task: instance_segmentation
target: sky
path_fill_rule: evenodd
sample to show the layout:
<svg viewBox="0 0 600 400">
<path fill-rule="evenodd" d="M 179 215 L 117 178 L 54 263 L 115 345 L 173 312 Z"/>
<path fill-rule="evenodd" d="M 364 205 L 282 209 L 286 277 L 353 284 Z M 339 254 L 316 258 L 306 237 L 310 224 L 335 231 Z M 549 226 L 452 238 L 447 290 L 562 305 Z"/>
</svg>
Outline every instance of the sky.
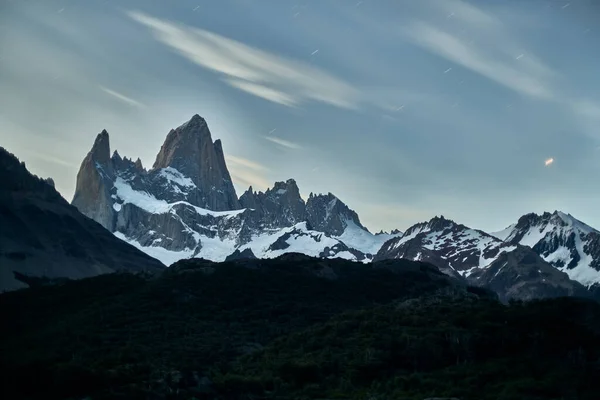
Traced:
<svg viewBox="0 0 600 400">
<path fill-rule="evenodd" d="M 504 1 L 414 0 L 0 0 L 0 144 L 23 160 L 34 174 L 53 178 L 60 193 L 71 201 L 79 165 L 102 128 L 109 131 L 112 148 L 151 167 L 168 131 L 198 114 L 206 119 L 214 139 L 221 139 L 238 196 L 250 185 L 263 191 L 275 182 L 295 178 L 303 195 L 332 192 L 357 212 L 370 231 L 398 229 L 441 215 L 472 227 L 489 231 L 501 230 L 525 213 L 562 210 L 600 229 L 600 5 L 593 0 L 510 0 Z"/>
</svg>

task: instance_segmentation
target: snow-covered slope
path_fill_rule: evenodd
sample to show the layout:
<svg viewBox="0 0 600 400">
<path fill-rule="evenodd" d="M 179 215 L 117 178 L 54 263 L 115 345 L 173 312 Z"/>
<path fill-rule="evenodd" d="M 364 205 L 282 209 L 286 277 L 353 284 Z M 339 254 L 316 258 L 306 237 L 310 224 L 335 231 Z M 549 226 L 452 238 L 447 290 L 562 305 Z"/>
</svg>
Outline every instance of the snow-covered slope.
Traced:
<svg viewBox="0 0 600 400">
<path fill-rule="evenodd" d="M 526 300 L 534 298 L 586 294 L 585 289 L 579 283 L 569 279 L 568 275 L 559 271 L 541 258 L 529 247 L 505 241 L 479 230 L 472 229 L 441 217 L 436 217 L 429 221 L 415 225 L 407 230 L 403 236 L 386 242 L 376 256 L 375 260 L 402 258 L 429 262 L 437 266 L 440 270 L 448 275 L 465 280 L 474 285 L 492 287 L 503 300 L 514 298 Z"/>
<path fill-rule="evenodd" d="M 546 212 L 541 215 L 531 213 L 520 218 L 518 222 L 499 232 L 493 233 L 493 235 L 511 244 L 519 244 L 530 247 L 546 261 L 561 271 L 566 272 L 570 278 L 579 282 L 586 286 L 596 285 L 600 284 L 600 232 L 578 220 L 571 215 L 558 211 L 551 213 Z"/>
<path fill-rule="evenodd" d="M 459 275 L 467 277 L 475 270 L 488 267 L 501 253 L 514 251 L 517 247 L 504 242 L 482 231 L 469 228 L 442 217 L 434 218 L 427 222 L 417 224 L 408 229 L 402 236 L 386 242 L 377 254 L 376 259 L 405 258 L 431 262 L 450 275 Z"/>
</svg>

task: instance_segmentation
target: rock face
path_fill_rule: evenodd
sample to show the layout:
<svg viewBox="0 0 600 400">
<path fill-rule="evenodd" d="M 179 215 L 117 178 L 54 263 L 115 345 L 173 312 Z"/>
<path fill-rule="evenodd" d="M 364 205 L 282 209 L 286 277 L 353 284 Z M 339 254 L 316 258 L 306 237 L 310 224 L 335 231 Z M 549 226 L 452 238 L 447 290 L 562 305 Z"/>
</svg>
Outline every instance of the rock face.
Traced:
<svg viewBox="0 0 600 400">
<path fill-rule="evenodd" d="M 216 211 L 234 210 L 240 208 L 231 177 L 227 169 L 221 142 L 218 140 L 213 142 L 207 123 L 203 118 L 196 114 L 187 122 L 176 129 L 170 131 L 156 158 L 153 168 L 154 171 L 169 169 L 174 169 L 184 176 L 189 177 L 195 186 L 195 190 L 188 196 L 188 201 L 201 207 Z"/>
<path fill-rule="evenodd" d="M 77 181 L 77 187 L 73 203 L 81 212 L 97 221 L 120 238 L 127 241 L 169 265 L 183 258 L 196 257 L 216 261 L 251 253 L 260 258 L 269 258 L 293 251 L 324 257 L 337 257 L 360 261 L 369 261 L 384 242 L 396 234 L 373 235 L 361 224 L 357 215 L 332 194 L 311 196 L 307 202 L 302 199 L 297 183 L 292 179 L 275 183 L 273 187 L 263 192 L 256 192 L 250 187 L 238 200 L 227 168 L 221 142 L 213 141 L 206 121 L 196 114 L 187 122 L 169 133 L 151 170 L 145 170 L 140 160 L 134 162 L 115 151 L 111 158 L 108 133 L 104 131 L 98 136 L 92 149 L 83 162 Z"/>
<path fill-rule="evenodd" d="M 529 247 L 504 241 L 482 231 L 475 230 L 442 217 L 434 218 L 427 222 L 417 224 L 407 230 L 402 236 L 385 243 L 374 258 L 378 260 L 403 258 L 431 263 L 448 275 L 462 279 L 472 284 L 491 288 L 504 300 L 515 299 L 528 300 L 534 298 L 553 297 L 569 295 L 590 295 L 583 286 L 555 268 L 538 256 L 536 252 Z"/>
<path fill-rule="evenodd" d="M 28 286 L 28 280 L 38 278 L 67 278 L 78 279 L 122 270 L 132 272 L 163 270 L 164 265 L 140 251 L 116 238 L 97 223 L 78 212 L 76 208 L 68 204 L 47 181 L 36 177 L 29 173 L 24 164 L 11 154 L 0 147 L 0 267 L 0 291 L 12 290 Z M 94 151 L 87 155 L 84 164 L 97 162 L 99 166 L 106 165 L 107 159 L 101 136 L 94 147 Z M 96 193 L 105 189 L 101 176 L 91 175 L 93 180 L 89 187 Z M 106 216 L 100 212 L 102 204 L 97 202 L 98 208 L 89 208 L 100 220 Z"/>
<path fill-rule="evenodd" d="M 84 159 L 81 165 L 77 178 L 76 189 L 72 203 L 80 212 L 99 223 L 107 229 L 112 230 L 114 226 L 115 215 L 110 198 L 110 191 L 115 178 L 115 174 L 112 161 L 110 157 L 110 151 L 109 136 L 107 131 L 103 130 L 97 137 L 91 150 Z"/>
</svg>

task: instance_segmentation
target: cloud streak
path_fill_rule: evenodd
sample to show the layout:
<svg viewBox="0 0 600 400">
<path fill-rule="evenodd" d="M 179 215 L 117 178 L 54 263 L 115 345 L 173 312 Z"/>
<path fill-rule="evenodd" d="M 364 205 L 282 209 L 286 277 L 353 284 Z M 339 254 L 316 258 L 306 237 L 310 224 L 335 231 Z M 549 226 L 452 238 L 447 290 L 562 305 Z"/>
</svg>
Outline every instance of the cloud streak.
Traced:
<svg viewBox="0 0 600 400">
<path fill-rule="evenodd" d="M 101 86 L 100 85 L 100 89 L 106 93 L 110 95 L 131 106 L 141 108 L 145 107 L 143 104 L 135 100 L 120 93 L 105 87 Z"/>
<path fill-rule="evenodd" d="M 313 101 L 349 109 L 355 108 L 359 100 L 359 92 L 346 82 L 322 70 L 298 60 L 289 59 L 249 46 L 237 41 L 205 30 L 171 22 L 153 17 L 139 11 L 130 11 L 126 14 L 135 21 L 151 29 L 156 39 L 199 66 L 223 75 L 231 86 L 267 100 L 290 107 L 306 102 Z"/>
<path fill-rule="evenodd" d="M 269 187 L 269 182 L 263 174 L 269 171 L 269 169 L 263 165 L 251 160 L 241 157 L 226 155 L 225 158 L 227 162 L 230 173 L 234 182 L 245 187 L 251 186 L 255 189 L 264 190 Z"/>
<path fill-rule="evenodd" d="M 268 168 L 258 163 L 248 159 L 240 157 L 230 155 L 226 155 L 225 158 L 227 162 L 234 165 L 252 169 L 258 171 L 268 171 Z"/>
<path fill-rule="evenodd" d="M 225 79 L 225 81 L 234 87 L 248 93 L 267 100 L 276 103 L 291 107 L 296 107 L 298 104 L 298 100 L 294 97 L 282 92 L 263 85 L 236 79 Z"/>
<path fill-rule="evenodd" d="M 265 139 L 283 147 L 285 147 L 291 149 L 299 149 L 303 148 L 298 144 L 290 141 L 288 141 L 277 137 L 269 136 L 265 136 Z"/>
</svg>

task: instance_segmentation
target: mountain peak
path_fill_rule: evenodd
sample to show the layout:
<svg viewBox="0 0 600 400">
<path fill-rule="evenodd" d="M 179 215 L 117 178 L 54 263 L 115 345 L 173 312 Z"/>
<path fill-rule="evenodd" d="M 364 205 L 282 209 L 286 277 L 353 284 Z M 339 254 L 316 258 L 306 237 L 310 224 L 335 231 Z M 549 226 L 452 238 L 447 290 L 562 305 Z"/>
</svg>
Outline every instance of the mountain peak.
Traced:
<svg viewBox="0 0 600 400">
<path fill-rule="evenodd" d="M 138 157 L 134 164 L 137 169 L 141 171 L 145 170 L 144 169 L 143 164 L 140 158 Z"/>
<path fill-rule="evenodd" d="M 181 172 L 187 175 L 194 181 L 193 173 L 198 173 L 199 164 L 202 160 L 203 156 L 215 156 L 215 147 L 212 141 L 211 134 L 205 120 L 196 114 L 188 121 L 168 133 L 167 137 L 158 154 L 153 167 L 154 170 L 170 167 L 176 168 Z"/>
<path fill-rule="evenodd" d="M 453 220 L 445 218 L 443 215 L 433 217 L 429 222 L 429 224 L 432 228 L 434 231 L 435 229 L 434 228 L 444 228 L 453 226 L 457 225 Z"/>
<path fill-rule="evenodd" d="M 219 139 L 213 143 L 210 131 L 205 119 L 195 114 L 189 121 L 170 131 L 156 158 L 153 169 L 158 170 L 168 168 L 173 168 L 193 182 L 200 191 L 198 206 L 217 211 L 239 209 L 239 202 L 225 161 L 222 144 Z"/>
<path fill-rule="evenodd" d="M 105 164 L 109 162 L 110 158 L 110 140 L 108 132 L 104 129 L 97 136 L 90 152 L 92 160 L 101 164 Z"/>
<path fill-rule="evenodd" d="M 595 230 L 595 229 L 585 224 L 568 213 L 557 210 L 550 212 L 544 212 L 540 215 L 533 213 L 526 214 L 520 217 L 514 228 L 521 231 L 535 227 L 545 227 L 550 224 L 565 227 L 574 227 L 585 233 L 588 233 Z"/>
<path fill-rule="evenodd" d="M 196 123 L 201 123 L 206 122 L 205 119 L 198 114 L 194 114 L 190 120 L 189 122 Z"/>
</svg>

